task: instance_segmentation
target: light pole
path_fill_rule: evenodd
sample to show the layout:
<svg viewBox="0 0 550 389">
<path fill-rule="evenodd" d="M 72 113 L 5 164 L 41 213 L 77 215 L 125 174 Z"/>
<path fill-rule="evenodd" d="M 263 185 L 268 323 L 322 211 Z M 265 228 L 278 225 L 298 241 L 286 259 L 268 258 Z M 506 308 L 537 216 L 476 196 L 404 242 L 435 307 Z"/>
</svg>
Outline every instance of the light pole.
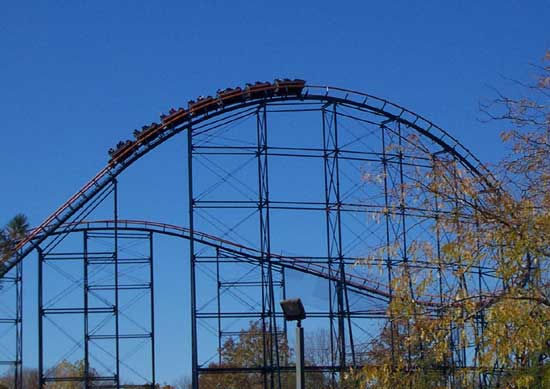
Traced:
<svg viewBox="0 0 550 389">
<path fill-rule="evenodd" d="M 280 302 L 286 321 L 297 321 L 296 332 L 296 389 L 304 389 L 305 387 L 304 353 L 304 333 L 300 322 L 306 318 L 306 313 L 303 305 L 300 299 L 288 299 Z"/>
</svg>

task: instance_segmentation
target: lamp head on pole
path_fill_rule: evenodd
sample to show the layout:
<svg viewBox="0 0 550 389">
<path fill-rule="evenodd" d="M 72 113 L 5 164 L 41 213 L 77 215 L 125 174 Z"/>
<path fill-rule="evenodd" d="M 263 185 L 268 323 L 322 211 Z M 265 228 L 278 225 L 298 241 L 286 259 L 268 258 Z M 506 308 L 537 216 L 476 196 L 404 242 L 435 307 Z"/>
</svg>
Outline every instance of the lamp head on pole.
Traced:
<svg viewBox="0 0 550 389">
<path fill-rule="evenodd" d="M 280 302 L 281 307 L 283 311 L 284 316 L 286 321 L 298 321 L 299 325 L 300 322 L 306 318 L 306 313 L 303 305 L 300 298 L 294 299 L 287 299 Z"/>
</svg>

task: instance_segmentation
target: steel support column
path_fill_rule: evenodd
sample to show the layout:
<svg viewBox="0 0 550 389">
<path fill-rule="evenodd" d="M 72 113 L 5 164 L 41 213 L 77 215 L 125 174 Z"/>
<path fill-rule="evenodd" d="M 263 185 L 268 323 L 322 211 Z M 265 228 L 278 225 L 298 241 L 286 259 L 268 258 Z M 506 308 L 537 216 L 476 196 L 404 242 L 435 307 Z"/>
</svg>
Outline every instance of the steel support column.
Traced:
<svg viewBox="0 0 550 389">
<path fill-rule="evenodd" d="M 88 281 L 88 270 L 89 266 L 88 255 L 88 232 L 84 230 L 83 235 L 83 246 L 84 251 L 83 262 L 83 281 L 84 303 L 84 378 L 85 388 L 88 389 L 90 384 L 89 377 L 89 370 L 90 366 L 89 361 L 89 319 L 88 314 L 89 310 L 88 301 L 89 288 Z"/>
<path fill-rule="evenodd" d="M 331 283 L 329 290 L 330 307 L 331 343 L 333 343 L 333 333 L 336 333 L 336 350 L 332 347 L 331 358 L 333 367 L 336 367 L 336 359 L 338 359 L 337 365 L 339 370 L 343 371 L 346 367 L 346 340 L 345 319 L 348 305 L 345 278 L 345 263 L 343 254 L 342 239 L 341 209 L 342 205 L 340 197 L 339 159 L 340 151 L 338 143 L 337 106 L 333 105 L 322 108 L 323 152 L 325 191 L 326 231 L 327 257 L 329 272 L 338 274 L 338 281 Z M 336 297 L 336 312 L 335 314 L 332 298 Z M 349 335 L 351 341 L 351 323 L 348 319 Z M 353 343 L 351 342 L 351 354 L 354 356 Z M 336 329 L 333 320 L 335 315 L 337 320 Z M 336 383 L 333 378 L 333 385 Z"/>
<path fill-rule="evenodd" d="M 38 324 L 38 379 L 39 389 L 43 389 L 44 385 L 44 365 L 43 360 L 44 356 L 43 343 L 43 317 L 44 313 L 43 306 L 43 271 L 44 257 L 42 249 L 37 247 L 38 257 Z"/>
<path fill-rule="evenodd" d="M 391 256 L 390 219 L 390 205 L 388 191 L 389 187 L 388 176 L 388 157 L 386 151 L 386 131 L 385 124 L 381 124 L 381 157 L 383 176 L 384 202 L 385 239 L 385 255 L 389 297 L 389 303 L 391 306 L 393 299 L 393 260 Z M 396 367 L 395 350 L 395 332 L 396 330 L 394 320 L 393 310 L 390 309 L 389 314 L 391 359 L 392 363 L 392 367 Z"/>
<path fill-rule="evenodd" d="M 150 322 L 151 351 L 151 389 L 154 389 L 156 385 L 156 362 L 155 329 L 155 303 L 154 288 L 155 284 L 154 279 L 154 254 L 153 233 L 149 232 L 149 272 L 150 277 L 149 281 L 150 293 Z"/>
<path fill-rule="evenodd" d="M 189 246 L 190 280 L 190 299 L 191 321 L 191 352 L 192 374 L 192 389 L 198 389 L 198 377 L 197 332 L 197 317 L 196 294 L 195 256 L 194 237 L 194 209 L 193 184 L 193 140 L 192 127 L 187 127 L 187 157 L 188 179 L 188 191 L 189 229 L 190 233 Z"/>
<path fill-rule="evenodd" d="M 119 313 L 119 280 L 118 257 L 118 248 L 119 244 L 118 239 L 118 182 L 115 178 L 113 181 L 113 200 L 114 198 L 113 210 L 115 226 L 114 231 L 114 254 L 113 258 L 114 264 L 114 285 L 115 289 L 114 291 L 115 303 L 114 307 L 115 323 L 115 334 L 116 376 L 116 388 L 120 389 L 120 336 Z"/>
<path fill-rule="evenodd" d="M 264 358 L 263 365 L 264 387 L 281 388 L 280 368 L 277 325 L 275 313 L 275 301 L 273 281 L 273 270 L 271 262 L 270 212 L 268 157 L 268 131 L 266 106 L 262 105 L 256 113 L 257 135 L 258 187 L 258 205 L 259 221 L 262 286 L 262 319 Z"/>
<path fill-rule="evenodd" d="M 219 248 L 216 248 L 216 295 L 218 318 L 217 316 L 218 348 L 218 363 L 221 367 L 222 363 L 222 337 L 221 308 L 221 288 L 220 265 L 220 253 Z"/>
<path fill-rule="evenodd" d="M 138 377 L 142 382 L 141 386 L 154 388 L 156 383 L 155 360 L 155 326 L 154 303 L 154 265 L 153 232 L 121 232 L 118 225 L 107 231 L 85 231 L 84 255 L 87 267 L 84 272 L 85 276 L 85 305 L 84 314 L 86 318 L 100 314 L 115 316 L 124 319 L 123 323 L 127 324 L 131 322 L 136 327 L 131 330 L 125 325 L 115 326 L 115 334 L 100 333 L 101 326 L 91 327 L 87 320 L 85 326 L 85 368 L 84 381 L 91 387 L 95 387 L 99 381 L 113 380 L 113 386 L 125 387 L 125 374 L 112 377 L 95 377 L 89 363 L 92 346 L 98 347 L 100 351 L 106 351 L 99 342 L 114 341 L 115 351 L 118 343 L 119 354 L 113 354 L 115 367 L 124 367 L 128 373 L 134 373 L 133 382 Z M 141 242 L 142 250 L 140 254 L 127 254 L 124 249 L 116 254 L 90 251 L 89 247 L 96 240 L 101 241 L 105 239 L 109 240 L 118 239 L 118 249 Z M 143 339 L 143 346 L 149 341 L 149 348 L 144 348 L 143 357 L 150 357 L 150 369 L 134 366 L 128 360 L 127 346 L 130 342 Z M 117 307 L 113 304 L 110 310 L 88 304 L 90 297 L 101 298 L 99 293 L 108 291 L 121 294 Z M 115 257 L 119 273 L 116 284 L 106 283 L 97 278 L 102 268 L 108 267 L 115 268 Z M 139 301 L 143 301 L 144 312 L 148 311 L 150 316 L 140 314 L 138 317 L 131 315 L 130 310 Z M 91 282 L 88 278 L 88 274 L 95 274 L 95 282 Z M 143 270 L 140 276 L 136 276 L 134 271 Z M 125 356 L 117 361 L 117 355 Z M 134 274 L 128 279 L 127 274 Z M 129 298 L 131 292 L 136 294 Z M 103 320 L 110 320 L 107 316 Z M 139 322 L 140 318 L 144 323 Z"/>
<path fill-rule="evenodd" d="M 23 263 L 19 262 L 16 266 L 15 286 L 16 290 L 16 355 L 14 377 L 14 385 L 15 389 L 23 388 Z"/>
<path fill-rule="evenodd" d="M 23 286 L 22 281 L 22 264 L 20 261 L 9 273 L 5 273 L 0 280 L 0 290 L 2 291 L 0 311 L 0 329 L 2 340 L 1 348 L 2 354 L 2 358 L 0 358 L 0 366 L 5 366 L 8 368 L 9 376 L 12 380 L 13 387 L 17 389 L 21 388 L 22 376 L 22 343 L 23 339 L 22 326 L 22 317 L 23 313 L 22 309 L 23 299 L 22 290 Z"/>
</svg>

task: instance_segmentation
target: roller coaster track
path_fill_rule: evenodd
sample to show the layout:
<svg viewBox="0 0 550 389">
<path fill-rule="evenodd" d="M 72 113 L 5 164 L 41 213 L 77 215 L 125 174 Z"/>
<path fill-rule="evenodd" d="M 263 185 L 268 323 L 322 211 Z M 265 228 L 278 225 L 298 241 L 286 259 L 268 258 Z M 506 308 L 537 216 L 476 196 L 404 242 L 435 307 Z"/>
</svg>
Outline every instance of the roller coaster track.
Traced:
<svg viewBox="0 0 550 389">
<path fill-rule="evenodd" d="M 232 255 L 238 260 L 257 264 L 261 264 L 261 251 L 253 248 L 202 232 L 194 231 L 184 227 L 156 222 L 136 220 L 98 220 L 96 221 L 83 221 L 76 223 L 65 223 L 60 229 L 73 232 L 90 231 L 128 231 L 151 232 L 190 240 L 192 235 L 196 242 L 218 249 L 222 252 Z M 342 281 L 338 269 L 330 269 L 323 265 L 300 258 L 277 254 L 270 255 L 272 265 L 282 268 L 289 269 L 333 281 Z M 387 285 L 367 279 L 358 275 L 346 273 L 345 278 L 345 283 L 359 293 L 389 299 L 390 295 L 387 291 Z"/>
<path fill-rule="evenodd" d="M 235 260 L 260 265 L 262 254 L 260 250 L 209 234 L 194 230 L 193 235 L 189 228 L 158 222 L 138 220 L 120 220 L 106 220 L 82 221 L 71 223 L 66 223 L 60 226 L 60 232 L 51 233 L 54 235 L 86 231 L 111 231 L 115 230 L 129 232 L 150 232 L 190 240 L 192 235 L 194 241 L 204 245 L 209 246 L 231 255 L 235 255 Z M 330 269 L 317 262 L 301 257 L 270 253 L 271 264 L 276 267 L 293 270 L 306 274 L 336 282 L 343 282 L 356 293 L 389 301 L 391 295 L 387 284 L 369 279 L 359 275 L 346 272 L 343 280 L 337 267 Z M 423 293 L 426 300 L 416 300 L 418 304 L 428 307 L 443 309 L 448 306 L 460 305 L 458 301 L 449 301 L 443 304 L 435 302 L 440 296 Z M 483 300 L 495 296 L 483 295 Z"/>
<path fill-rule="evenodd" d="M 440 152 L 447 153 L 458 161 L 468 170 L 486 179 L 486 185 L 493 186 L 492 177 L 489 172 L 458 140 L 430 121 L 400 106 L 380 98 L 351 90 L 333 87 L 308 85 L 296 95 L 277 95 L 276 86 L 271 84 L 256 90 L 256 97 L 250 98 L 243 89 L 240 101 L 223 106 L 220 99 L 213 99 L 208 106 L 203 106 L 199 112 L 189 110 L 173 114 L 159 126 L 145 136 L 130 142 L 132 147 L 128 147 L 114 158 L 77 192 L 72 196 L 26 237 L 17 244 L 13 255 L 3 258 L 0 263 L 4 265 L 0 278 L 41 244 L 46 239 L 53 234 L 82 208 L 111 183 L 130 165 L 173 136 L 185 130 L 207 131 L 209 125 L 216 125 L 216 117 L 244 108 L 264 105 L 272 102 L 297 101 L 312 101 L 322 103 L 336 103 L 364 110 L 387 118 L 385 122 L 394 121 L 413 129 L 423 136 L 428 138 L 441 148 Z M 361 280 L 349 275 L 348 283 L 371 293 L 387 297 L 387 293 L 369 285 L 368 280 Z M 326 269 L 314 268 L 312 264 L 308 269 L 296 263 L 292 266 L 301 271 L 317 272 L 318 276 L 329 277 Z M 293 261 L 285 261 L 287 267 Z M 174 232 L 179 227 L 172 226 Z M 264 96 L 257 97 L 262 91 Z M 208 239 L 203 234 L 202 239 Z"/>
</svg>

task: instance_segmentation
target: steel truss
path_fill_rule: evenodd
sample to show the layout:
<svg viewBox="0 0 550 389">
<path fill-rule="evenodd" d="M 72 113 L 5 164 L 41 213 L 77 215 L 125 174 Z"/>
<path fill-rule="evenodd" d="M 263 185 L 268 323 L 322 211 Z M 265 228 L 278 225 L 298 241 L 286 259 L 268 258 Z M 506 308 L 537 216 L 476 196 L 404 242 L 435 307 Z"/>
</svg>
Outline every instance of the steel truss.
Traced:
<svg viewBox="0 0 550 389">
<path fill-rule="evenodd" d="M 274 339 L 280 336 L 287 340 L 286 328 L 281 334 L 275 318 L 282 317 L 275 304 L 274 276 L 264 277 L 273 271 L 273 253 L 286 247 L 274 247 L 272 241 L 274 228 L 281 234 L 281 226 L 272 224 L 273 216 L 285 212 L 297 219 L 307 218 L 309 214 L 324 214 L 325 234 L 318 242 L 325 246 L 325 255 L 298 256 L 300 262 L 308 269 L 320 265 L 328 275 L 326 307 L 311 313 L 311 317 L 326 318 L 329 332 L 328 360 L 323 365 L 323 371 L 329 374 L 333 387 L 337 387 L 348 367 L 358 367 L 366 363 L 368 345 L 376 340 L 363 335 L 374 328 L 390 327 L 388 352 L 395 358 L 396 336 L 403 336 L 402 331 L 387 311 L 387 303 L 392 300 L 394 278 L 408 274 L 410 298 L 417 299 L 412 275 L 438 273 L 438 285 L 434 284 L 430 304 L 440 304 L 448 301 L 448 289 L 454 287 L 450 269 L 426 262 L 422 265 L 415 256 L 413 246 L 421 241 L 428 241 L 438 248 L 452 237 L 443 235 L 438 227 L 437 213 L 447 212 L 432 194 L 413 190 L 416 181 L 429 175 L 436 157 L 451 164 L 456 160 L 450 150 L 434 142 L 413 137 L 414 129 L 393 116 L 354 107 L 340 100 L 317 103 L 274 102 L 261 104 L 243 116 L 243 122 L 254 119 L 256 131 L 255 146 L 251 141 L 250 129 L 244 124 L 236 131 L 219 126 L 209 131 L 188 130 L 190 169 L 194 191 L 190 195 L 193 228 L 197 229 L 197 220 L 202 220 L 200 230 L 237 240 L 248 237 L 238 229 L 249 221 L 250 214 L 257 214 L 259 238 L 254 245 L 259 250 L 262 283 L 257 293 L 258 309 L 254 310 L 261 322 L 263 337 L 263 365 L 223 368 L 222 357 L 218 354 L 218 366 L 200 357 L 200 348 L 196 344 L 197 364 L 194 374 L 194 382 L 201 383 L 201 376 L 212 374 L 263 374 L 263 387 L 272 388 L 281 387 L 281 377 L 292 368 L 293 360 L 277 354 L 277 341 L 265 343 L 265 338 Z M 289 169 L 300 169 L 300 165 L 318 160 L 322 167 L 318 189 L 323 191 L 316 201 L 285 197 L 280 180 L 273 186 L 271 171 L 281 160 L 288 161 Z M 268 122 L 277 122 L 277 115 L 319 113 L 318 131 L 307 136 L 319 136 L 315 146 L 295 146 L 287 135 L 286 144 L 269 140 Z M 378 275 L 367 271 L 375 289 L 384 291 L 384 295 L 359 295 L 348 281 L 359 274 L 355 264 L 363 259 L 364 252 L 357 251 L 358 246 L 378 253 L 369 265 L 378 267 Z M 218 329 L 231 325 L 228 319 L 239 320 L 241 328 L 246 328 L 246 320 L 255 317 L 245 308 L 227 315 L 222 304 L 218 304 L 218 317 L 214 312 L 204 315 L 195 306 L 192 312 L 197 328 L 207 326 L 204 320 L 216 317 Z M 475 358 L 469 357 L 468 347 L 460 340 L 461 328 L 454 327 L 450 329 L 452 339 L 450 369 L 475 367 Z M 466 288 L 484 291 L 480 279 L 490 277 L 479 268 L 467 275 Z M 376 182 L 357 176 L 358 185 L 350 184 L 350 167 L 378 176 Z M 238 296 L 244 295 L 237 289 L 245 285 L 252 286 L 251 277 L 223 284 L 230 285 Z M 207 262 L 198 260 L 197 251 L 192 250 L 194 274 Z M 195 276 L 194 289 L 214 291 Z M 410 347 L 405 356 L 412 367 L 418 357 Z M 218 331 L 218 350 L 223 348 L 223 329 Z M 354 191 L 362 191 L 363 199 L 354 198 Z M 247 160 L 256 161 L 256 171 L 248 164 Z M 251 178 L 254 174 L 258 177 L 257 190 Z M 371 217 L 379 219 L 375 224 L 364 219 Z M 404 331 L 410 334 L 411 328 L 406 324 Z M 283 288 L 285 296 L 289 291 L 286 283 Z M 432 315 L 441 314 L 434 308 Z M 368 226 L 358 227 L 358 222 Z"/>
<path fill-rule="evenodd" d="M 76 224 L 65 225 L 45 246 L 38 249 L 38 366 L 40 387 L 46 387 L 49 383 L 70 382 L 81 382 L 85 387 L 124 388 L 129 379 L 141 381 L 141 387 L 155 388 L 154 288 L 153 267 L 153 234 L 145 232 L 120 232 L 117 224 L 118 216 L 117 184 L 115 180 L 103 199 L 111 197 L 113 201 L 113 228 L 103 231 L 78 230 L 81 244 L 75 244 Z M 58 371 L 51 368 L 71 358 L 79 360 L 78 371 Z M 49 339 L 59 339 L 60 333 L 72 346 L 59 358 L 52 360 L 51 355 L 58 353 L 59 341 L 51 343 Z M 142 246 L 141 252 L 125 253 L 124 246 Z M 52 280 L 57 280 L 58 286 L 64 282 L 63 288 L 52 293 Z M 142 306 L 139 314 L 134 314 L 137 304 Z M 79 247 L 69 251 L 64 247 Z M 79 327 L 82 331 L 73 331 Z"/>
<path fill-rule="evenodd" d="M 212 320 L 217 321 L 218 349 L 225 339 L 239 334 L 241 332 L 224 330 L 224 323 L 240 318 L 259 320 L 266 314 L 260 310 L 237 312 L 224 308 L 228 298 L 223 295 L 242 296 L 250 296 L 246 289 L 263 287 L 262 276 L 262 269 L 265 265 L 265 258 L 260 250 L 194 231 L 194 235 L 187 229 L 158 223 L 122 220 L 87 222 L 67 225 L 70 235 L 82 235 L 85 249 L 89 246 L 86 242 L 92 239 L 112 240 L 116 233 L 121 241 L 149 237 L 152 244 L 153 234 L 162 234 L 195 241 L 198 247 L 195 264 L 199 266 L 215 266 L 216 292 L 216 309 L 210 310 L 205 306 L 197 310 L 197 322 Z M 274 255 L 272 262 L 272 284 L 280 299 L 285 299 L 285 271 L 297 271 L 317 277 L 325 277 L 331 283 L 337 283 L 342 280 L 337 272 L 330 273 L 328 268 L 317 266 L 303 266 L 304 259 Z M 200 374 L 245 372 L 250 374 L 260 372 L 269 383 L 271 375 L 276 383 L 277 373 L 293 371 L 287 360 L 283 360 L 279 369 L 274 369 L 267 354 L 266 359 L 267 368 L 259 367 L 235 368 L 201 367 L 197 369 Z M 112 265 L 113 253 L 104 251 L 94 252 L 86 250 L 82 253 L 57 252 L 50 254 L 49 258 L 41 260 L 43 269 L 47 261 L 65 260 L 83 260 L 88 257 L 88 262 L 98 265 Z M 344 281 L 356 293 L 362 293 L 368 297 L 371 290 L 368 285 L 348 278 Z M 234 272 L 237 264 L 244 265 L 249 276 L 254 271 L 252 278 L 232 280 L 228 278 L 227 273 Z M 54 307 L 47 310 L 42 309 L 44 314 L 76 314 L 84 312 L 78 308 Z M 384 317 L 384 313 L 368 312 L 352 312 L 348 314 L 352 318 L 371 318 Z M 43 383 L 83 380 L 85 376 L 80 377 L 47 377 Z M 306 370 L 334 373 L 334 365 L 328 364 L 321 366 L 308 366 Z M 88 307 L 89 314 L 114 313 L 114 308 L 93 309 Z M 325 318 L 332 320 L 332 315 L 326 312 L 310 312 L 310 317 Z M 115 380 L 115 375 L 107 377 L 91 377 L 90 382 L 105 380 Z M 282 324 L 276 335 L 284 338 L 286 332 L 286 326 Z M 125 263 L 141 263 L 147 259 L 124 259 Z M 144 285 L 130 285 L 119 285 L 120 290 L 139 287 Z M 102 334 L 91 338 L 106 340 L 113 337 Z M 135 336 L 120 334 L 119 339 L 135 338 Z M 266 338 L 266 345 L 272 346 L 263 330 L 261 336 Z M 274 317 L 281 320 L 281 312 L 277 311 Z M 86 283 L 87 276 L 83 271 L 82 282 Z M 106 285 L 96 285 L 100 289 L 104 289 Z M 221 365 L 222 356 L 220 352 L 218 359 Z M 96 290 L 88 281 L 88 287 Z M 151 299 L 151 310 L 154 307 Z M 44 322 L 42 317 L 40 323 Z"/>
<path fill-rule="evenodd" d="M 354 348 L 347 287 L 345 281 L 346 274 L 342 243 L 342 234 L 341 211 L 342 204 L 340 194 L 340 177 L 339 160 L 340 152 L 338 144 L 338 129 L 337 104 L 322 108 L 323 138 L 324 180 L 325 184 L 327 243 L 327 256 L 329 272 L 334 272 L 333 268 L 338 268 L 337 273 L 340 277 L 338 281 L 331 283 L 329 290 L 329 310 L 331 317 L 330 323 L 331 329 L 331 360 L 332 366 L 340 366 L 341 370 L 345 370 L 347 363 L 347 354 L 351 354 L 352 366 L 356 367 L 355 354 Z M 349 347 L 346 343 L 346 324 L 348 333 Z M 333 318 L 337 318 L 337 325 L 334 324 Z M 336 382 L 335 377 L 333 369 L 333 382 Z M 336 339 L 333 338 L 336 333 Z"/>
<path fill-rule="evenodd" d="M 36 248 L 39 256 L 38 275 L 39 372 L 41 388 L 51 382 L 80 381 L 87 387 L 125 387 L 124 372 L 140 376 L 144 384 L 155 387 L 153 236 L 158 233 L 189 239 L 192 387 L 197 388 L 202 381 L 219 374 L 258 377 L 258 386 L 281 389 L 293 370 L 292 337 L 277 302 L 287 297 L 303 297 L 312 329 L 327 329 L 326 359 L 311 360 L 306 372 L 322 374 L 335 389 L 349 367 L 360 367 L 369 362 L 369 347 L 379 344 L 395 359 L 400 351 L 399 336 L 411 334 L 407 323 L 402 323 L 387 309 L 395 294 L 394 283 L 407 274 L 409 293 L 424 308 L 423 315 L 436 317 L 459 289 L 479 295 L 497 290 L 499 286 L 490 261 L 469 267 L 460 280 L 453 277 L 458 265 L 441 263 L 441 246 L 454 238 L 438 224 L 441 215 L 450 212 L 449 205 L 421 188 L 421 178 L 430 176 L 436 162 L 455 164 L 472 176 L 480 176 L 481 164 L 450 135 L 414 113 L 381 99 L 341 89 L 310 87 L 296 97 L 267 93 L 252 100 L 244 98 L 234 105 L 194 115 L 185 122 L 167 126 L 146 141 L 136 141 L 130 154 L 120 161 L 113 161 L 18 246 L 18 254 L 6 261 L 6 270 L 13 266 L 17 288 L 15 321 L 17 350 L 14 365 L 19 375 L 22 361 L 21 344 L 21 260 Z M 141 157 L 183 130 L 187 132 L 188 228 L 118 219 L 117 176 Z M 52 329 L 64 334 L 83 361 L 83 373 L 72 376 L 58 376 L 50 368 L 57 347 L 48 343 Z M 257 336 L 260 359 L 237 366 L 225 364 L 224 346 L 254 324 L 261 328 Z M 452 324 L 448 363 L 440 368 L 450 371 L 448 385 L 454 384 L 452 371 L 477 368 L 477 352 L 460 339 L 463 328 Z M 131 330 L 123 300 L 144 301 L 141 331 Z M 125 359 L 127 343 L 145 341 L 146 369 L 135 366 Z M 69 282 L 66 288 L 78 291 L 78 296 L 51 295 L 52 271 Z M 423 240 L 433 245 L 440 262 L 417 256 L 413 247 Z M 410 275 L 420 276 L 436 274 L 424 295 L 418 297 Z M 143 241 L 147 249 L 136 257 L 125 256 L 123 248 L 128 241 Z M 77 336 L 57 321 L 67 317 L 81 319 L 82 329 Z M 143 267 L 142 282 L 129 281 L 125 276 L 131 267 Z M 108 222 L 83 222 L 107 205 Z M 485 321 L 482 312 L 475 327 L 466 330 L 482 334 Z M 410 347 L 405 354 L 411 367 L 418 357 Z M 490 385 L 489 377 L 479 373 L 479 387 Z M 387 344 L 375 343 L 383 332 L 388 335 Z M 97 361 L 109 359 L 105 366 L 98 366 Z M 9 283 L 9 273 L 1 281 Z"/>
<path fill-rule="evenodd" d="M 17 388 L 21 387 L 22 379 L 23 343 L 23 297 L 22 293 L 23 287 L 23 271 L 22 264 L 20 263 L 0 280 L 0 346 L 0 366 L 9 371 L 13 379 L 13 386 Z"/>
</svg>

